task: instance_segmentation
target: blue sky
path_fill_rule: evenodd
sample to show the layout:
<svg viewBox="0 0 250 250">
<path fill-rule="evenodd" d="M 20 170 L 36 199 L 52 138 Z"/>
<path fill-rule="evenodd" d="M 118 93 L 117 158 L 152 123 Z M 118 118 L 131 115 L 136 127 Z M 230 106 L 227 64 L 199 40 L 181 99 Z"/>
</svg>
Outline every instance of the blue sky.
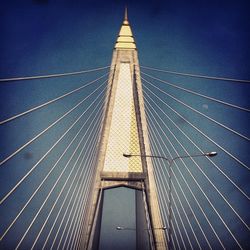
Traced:
<svg viewBox="0 0 250 250">
<path fill-rule="evenodd" d="M 237 77 L 247 78 L 248 74 L 247 62 L 250 54 L 248 45 L 249 37 L 249 22 L 248 18 L 249 8 L 248 1 L 159 1 L 65 1 L 35 0 L 31 1 L 2 1 L 1 16 L 1 30 L 3 35 L 1 39 L 1 62 L 4 62 L 1 68 L 1 76 L 35 74 L 76 70 L 94 65 L 110 64 L 112 50 L 122 19 L 124 7 L 127 3 L 129 10 L 129 17 L 135 36 L 142 64 L 183 71 L 189 71 L 207 74 L 231 75 Z"/>
</svg>

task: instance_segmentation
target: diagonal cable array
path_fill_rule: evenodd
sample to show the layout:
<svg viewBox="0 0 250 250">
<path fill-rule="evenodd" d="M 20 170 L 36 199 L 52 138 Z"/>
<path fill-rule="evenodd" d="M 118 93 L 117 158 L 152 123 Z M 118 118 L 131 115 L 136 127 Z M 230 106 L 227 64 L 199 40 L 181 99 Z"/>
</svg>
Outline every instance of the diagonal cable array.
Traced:
<svg viewBox="0 0 250 250">
<path fill-rule="evenodd" d="M 30 249 L 43 249 L 47 248 L 68 249 L 75 249 L 79 244 L 82 230 L 86 221 L 87 209 L 94 178 L 98 151 L 98 145 L 100 138 L 109 89 L 107 82 L 108 73 L 56 98 L 8 119 L 0 124 L 4 126 L 9 122 L 14 122 L 17 118 L 24 117 L 28 113 L 32 114 L 42 108 L 50 109 L 50 105 L 57 105 L 58 99 L 74 103 L 74 94 L 84 90 L 82 99 L 72 106 L 50 124 L 24 143 L 1 161 L 1 171 L 10 169 L 15 172 L 16 165 L 11 164 L 26 147 L 32 148 L 34 143 L 38 141 L 41 148 L 42 156 L 35 158 L 31 166 L 24 168 L 22 174 L 4 195 L 1 191 L 0 212 L 7 218 L 1 221 L 0 234 L 0 249 L 10 248 L 17 249 L 29 246 Z M 18 204 L 14 212 L 6 213 L 14 204 Z M 12 234 L 15 234 L 15 240 L 13 240 Z M 67 96 L 72 98 L 63 100 Z M 47 140 L 52 140 L 48 145 Z M 25 194 L 20 197 L 20 192 Z M 11 171 L 7 172 L 11 176 Z"/>
<path fill-rule="evenodd" d="M 166 84 L 174 88 L 179 89 L 183 91 L 194 95 L 195 96 L 199 96 L 205 98 L 205 99 L 213 101 L 226 106 L 234 108 L 240 110 L 248 112 L 250 112 L 250 109 L 248 109 L 243 107 L 237 106 L 239 105 L 232 104 L 228 102 L 222 101 L 224 100 L 219 100 L 218 98 L 214 98 L 203 94 L 198 93 L 197 91 L 193 91 L 189 89 L 181 87 L 172 83 L 168 81 L 166 81 L 148 74 L 144 72 L 140 72 L 142 73 L 142 75 L 148 76 L 150 78 Z"/>
<path fill-rule="evenodd" d="M 77 92 L 95 83 L 101 79 L 107 76 L 109 74 L 107 73 L 94 80 L 87 83 L 80 87 L 66 93 L 60 96 L 46 102 L 34 107 L 8 118 L 1 121 L 0 120 L 0 125 L 2 125 L 13 120 L 28 114 L 33 112 L 37 110 L 47 106 L 55 102 L 64 98 Z"/>
<path fill-rule="evenodd" d="M 172 228 L 172 234 L 166 233 L 167 240 L 171 242 L 170 248 L 185 249 L 193 249 L 236 248 L 243 249 L 247 248 L 250 234 L 250 218 L 248 213 L 250 196 L 247 186 L 249 179 L 249 165 L 244 155 L 244 149 L 249 140 L 244 131 L 238 131 L 224 124 L 231 118 L 221 116 L 221 122 L 212 117 L 213 113 L 205 114 L 195 107 L 197 101 L 190 102 L 190 98 L 203 98 L 223 107 L 232 109 L 244 118 L 249 115 L 249 109 L 240 106 L 214 97 L 209 93 L 205 95 L 193 90 L 189 87 L 183 87 L 161 78 L 142 72 L 146 78 L 142 77 L 144 98 L 152 155 L 164 156 L 169 159 L 173 159 L 177 156 L 189 156 L 184 159 L 174 160 L 172 166 L 172 180 L 170 184 L 169 163 L 163 159 L 153 158 L 154 172 L 163 222 L 168 228 Z M 218 151 L 218 156 L 212 160 L 207 157 L 193 158 L 191 156 L 198 153 L 203 154 L 210 151 Z M 232 140 L 236 140 L 243 151 L 236 156 L 234 152 L 229 150 Z M 217 126 L 225 137 L 223 144 L 217 141 L 217 137 L 210 134 Z M 171 215 L 169 204 L 169 192 L 171 184 L 172 202 Z M 189 98 L 190 105 L 185 99 Z M 169 224 L 169 215 L 172 219 Z"/>
<path fill-rule="evenodd" d="M 24 183 L 23 182 L 33 171 L 47 156 L 56 146 L 64 137 L 71 129 L 82 116 L 84 113 L 79 117 L 77 119 L 63 135 L 56 141 L 53 145 L 32 167 L 16 184 L 0 201 L 0 205 L 1 204 L 18 188 L 20 184 Z M 106 81 L 100 85 L 97 89 L 81 101 L 71 109 L 58 119 L 41 132 L 22 146 L 19 148 L 13 153 L 2 161 L 0 165 L 4 164 L 6 161 L 13 157 L 27 146 L 30 144 L 44 133 L 71 112 L 86 100 L 93 94 L 101 87 L 106 83 Z M 100 95 L 99 93 L 98 98 Z M 88 107 L 87 111 L 89 109 Z"/>
<path fill-rule="evenodd" d="M 77 71 L 65 73 L 51 74 L 45 75 L 29 76 L 21 77 L 3 78 L 0 79 L 0 82 L 4 82 L 21 81 L 34 80 L 39 79 L 54 78 L 58 77 L 71 76 L 82 74 L 99 71 L 102 70 L 109 68 L 111 66 L 104 66 L 106 67 L 101 67 L 93 69 Z"/>
<path fill-rule="evenodd" d="M 83 136 L 70 158 L 67 163 L 64 169 L 61 173 L 59 177 L 55 183 L 54 183 L 53 187 L 44 201 L 42 205 L 39 209 L 36 215 L 33 219 L 28 228 L 25 232 L 18 244 L 16 248 L 17 249 L 18 249 L 23 240 L 29 231 L 34 222 L 38 216 L 42 208 L 43 208 L 47 201 L 50 195 L 54 190 L 61 177 L 64 173 L 69 165 L 73 157 L 79 148 L 84 138 L 85 139 L 86 139 L 85 143 L 76 160 L 68 175 L 66 180 L 63 185 L 62 189 L 61 189 L 59 194 L 58 194 L 57 198 L 50 211 L 48 218 L 53 210 L 59 199 L 65 189 L 67 183 L 80 158 L 88 142 L 90 146 L 93 143 L 89 142 L 90 135 L 94 136 L 93 135 L 93 131 L 96 132 L 98 131 L 93 130 L 91 134 L 90 132 L 87 138 L 87 139 Z M 78 172 L 76 170 L 75 177 L 76 177 Z M 58 247 L 60 246 L 61 240 L 58 245 Z M 56 238 L 55 237 L 53 242 L 55 242 Z M 74 177 L 72 183 L 74 183 L 74 179 L 75 179 Z M 34 246 L 34 242 L 32 247 L 33 248 Z M 63 237 L 63 234 L 60 236 Z M 70 217 L 69 215 L 68 220 Z M 63 221 L 62 219 L 61 224 Z M 80 163 L 79 166 L 81 166 Z M 70 200 L 69 203 L 70 205 Z"/>
<path fill-rule="evenodd" d="M 208 116 L 194 108 L 193 108 L 189 105 L 188 105 L 182 101 L 181 101 L 172 95 L 167 93 L 167 92 L 160 89 L 159 87 L 155 86 L 150 82 L 143 78 L 142 79 L 143 81 L 147 83 L 154 88 L 155 88 L 161 92 L 162 93 L 171 98 L 177 102 L 183 105 L 192 111 L 202 116 L 216 124 L 220 126 L 226 130 L 230 131 L 230 132 L 235 134 L 248 141 L 250 141 L 250 138 L 244 135 L 239 132 L 238 132 L 233 129 L 232 129 L 225 125 Z"/>
<path fill-rule="evenodd" d="M 62 158 L 66 153 L 69 148 L 76 139 L 80 133 L 85 127 L 84 127 L 87 123 L 92 117 L 91 115 L 95 112 L 96 112 L 96 106 L 93 110 L 91 114 L 83 124 L 76 134 L 72 140 L 61 155 L 56 162 L 52 167 L 43 180 L 29 199 L 12 222 L 5 232 L 4 233 L 0 238 L 2 240 L 3 238 L 10 229 L 14 224 L 24 210 L 29 204 L 32 200 L 32 199 L 40 189 L 45 182 L 58 164 Z M 94 102 L 78 117 L 78 118 L 63 135 L 60 139 L 67 134 L 79 120 L 81 119 L 88 109 L 89 109 L 93 106 Z M 10 195 L 10 194 L 14 192 L 15 190 L 19 185 L 11 189 L 11 193 L 10 191 L 2 200 L 2 204 Z M 89 128 L 88 126 L 88 128 L 84 134 L 85 136 L 87 131 L 88 133 Z M 93 119 L 97 118 L 96 117 L 96 115 L 95 115 Z M 92 119 L 91 126 L 93 122 L 93 120 Z M 39 164 L 35 164 L 36 167 Z M 98 105 L 100 102 L 99 100 L 99 102 Z M 41 162 L 40 160 L 39 163 Z"/>
<path fill-rule="evenodd" d="M 239 79 L 226 77 L 218 77 L 205 75 L 197 74 L 186 73 L 174 71 L 159 69 L 151 67 L 143 66 L 139 66 L 143 69 L 147 69 L 153 71 L 162 72 L 175 75 L 182 76 L 186 76 L 196 78 L 207 79 L 221 81 L 237 82 L 240 83 L 250 83 L 250 80 L 243 79 Z"/>
<path fill-rule="evenodd" d="M 16 155 L 25 148 L 40 137 L 50 129 L 53 127 L 67 116 L 81 105 L 86 101 L 102 87 L 108 81 L 106 80 L 96 89 L 86 97 L 79 102 L 73 107 L 66 112 L 43 130 L 36 135 L 31 139 L 25 143 L 17 149 L 12 153 L 5 158 L 0 162 L 0 166 L 1 166 Z"/>
<path fill-rule="evenodd" d="M 215 235 L 221 244 L 222 247 L 223 245 L 213 226 L 211 224 L 206 215 L 199 202 L 196 198 L 190 187 L 190 186 L 184 177 L 183 178 L 183 179 L 187 185 L 191 193 L 197 202 L 197 203 L 209 225 L 210 225 Z M 156 128 L 156 125 L 154 125 L 153 121 L 150 120 L 150 125 L 152 124 L 156 132 L 155 133 L 153 129 L 152 132 L 149 132 L 153 134 L 154 134 L 155 138 L 159 137 L 159 133 Z M 193 213 L 196 219 L 197 224 L 198 224 L 203 235 L 206 239 L 206 241 L 208 244 L 208 246 L 211 246 L 206 237 L 204 232 L 201 227 L 200 224 L 195 215 L 195 213 Z M 166 144 L 161 138 L 161 141 L 163 144 L 165 150 L 167 150 L 169 156 L 170 154 L 171 158 L 173 156 L 170 152 L 166 146 Z M 158 145 L 156 145 L 156 150 L 157 154 L 160 153 L 164 153 L 164 152 L 163 148 L 161 151 L 157 150 Z M 177 179 L 177 183 L 179 184 L 179 188 L 183 190 L 178 181 Z M 153 143 L 153 136 L 150 134 L 150 137 Z M 185 200 L 188 202 L 186 197 L 184 193 Z M 177 164 L 177 169 L 179 170 L 179 168 Z M 167 177 L 165 176 L 166 179 L 164 181 L 168 180 L 167 179 Z M 169 138 L 168 137 L 168 142 L 170 142 Z M 161 143 L 159 147 L 161 147 L 162 149 Z M 190 205 L 190 207 L 192 211 L 192 207 Z M 159 167 L 159 171 L 161 168 L 162 167 Z M 173 147 L 174 147 L 172 143 L 171 145 Z M 160 187 L 164 185 L 159 185 Z M 167 182 L 168 186 L 170 185 Z M 158 126 L 160 125 L 158 124 L 157 124 Z M 174 152 L 177 153 L 177 151 Z M 178 172 L 180 172 L 181 175 L 181 171 Z M 157 170 L 158 172 L 158 167 Z M 175 178 L 175 173 L 174 176 Z M 155 120 L 154 121 L 155 123 Z"/>
<path fill-rule="evenodd" d="M 203 214 L 205 218 L 208 222 L 208 223 L 211 227 L 211 228 L 216 236 L 218 240 L 218 241 L 222 244 L 220 245 L 224 247 L 219 237 L 211 223 L 205 213 L 204 210 L 200 204 L 200 202 L 196 198 L 190 187 L 190 186 L 185 178 L 181 173 L 180 169 L 179 168 L 177 164 L 177 169 L 178 169 L 186 184 L 197 203 Z M 163 144 L 165 147 L 166 150 L 167 148 L 168 153 L 171 157 L 173 156 L 170 152 L 166 146 L 166 145 L 163 140 Z M 173 144 L 170 145 L 175 149 Z M 170 142 L 171 143 L 169 139 L 168 137 L 168 142 Z M 185 199 L 187 199 L 185 195 L 184 194 Z M 159 153 L 159 151 L 157 151 L 155 152 Z M 198 221 L 197 223 L 200 225 L 200 224 Z M 210 245 L 208 241 L 207 240 L 208 244 L 209 245 Z M 159 136 L 159 131 L 158 134 L 157 136 Z M 177 153 L 176 149 L 175 152 L 176 153 Z M 177 179 L 178 185 L 179 183 Z M 179 187 L 181 188 L 180 184 Z M 158 124 L 157 124 L 158 126 L 160 125 Z M 157 133 L 155 132 L 154 132 L 152 133 Z M 165 152 L 163 151 L 162 151 L 160 152 Z M 203 231 L 202 228 L 201 231 Z M 185 166 L 187 167 L 186 164 Z M 175 173 L 174 176 L 175 178 Z M 152 136 L 151 137 L 152 139 Z M 201 229 L 201 226 L 200 227 Z"/>
<path fill-rule="evenodd" d="M 250 170 L 250 166 L 249 168 L 246 163 L 243 162 L 238 158 L 231 153 L 226 149 L 219 144 L 206 134 L 203 132 L 198 128 L 191 122 L 184 118 L 184 116 L 178 115 L 183 119 L 190 125 L 194 128 L 200 133 L 207 139 L 222 150 L 233 159 L 237 162 L 243 167 L 244 167 L 248 170 Z M 157 97 L 149 88 L 145 87 L 151 93 L 156 96 L 158 100 L 159 100 L 166 105 L 167 105 L 166 102 L 160 99 L 158 95 Z M 249 141 L 249 138 L 245 138 L 245 136 L 238 135 L 240 136 L 248 141 Z M 172 108 L 171 108 L 172 110 L 174 109 Z M 238 134 L 237 131 L 236 134 Z M 170 94 L 169 96 L 171 96 Z M 176 99 L 175 97 L 174 99 Z"/>
</svg>

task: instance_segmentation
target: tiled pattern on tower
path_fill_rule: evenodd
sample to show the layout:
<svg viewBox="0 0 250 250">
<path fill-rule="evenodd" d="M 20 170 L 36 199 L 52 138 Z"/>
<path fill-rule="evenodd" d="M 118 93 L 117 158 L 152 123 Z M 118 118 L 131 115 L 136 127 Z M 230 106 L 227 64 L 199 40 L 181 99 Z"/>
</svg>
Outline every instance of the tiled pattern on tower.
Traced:
<svg viewBox="0 0 250 250">
<path fill-rule="evenodd" d="M 114 103 L 112 114 L 110 130 L 104 164 L 104 171 L 121 172 L 142 172 L 142 165 L 140 157 L 125 158 L 122 153 L 140 154 L 140 149 L 138 133 L 133 95 L 133 90 L 131 76 L 130 67 L 129 63 L 121 63 L 118 77 L 118 81 L 117 86 Z"/>
</svg>

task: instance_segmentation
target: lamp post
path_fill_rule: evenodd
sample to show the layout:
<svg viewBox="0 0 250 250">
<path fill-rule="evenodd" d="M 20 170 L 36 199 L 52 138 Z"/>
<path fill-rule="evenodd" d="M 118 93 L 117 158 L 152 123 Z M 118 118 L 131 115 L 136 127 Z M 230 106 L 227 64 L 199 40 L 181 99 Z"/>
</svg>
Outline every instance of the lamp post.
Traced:
<svg viewBox="0 0 250 250">
<path fill-rule="evenodd" d="M 136 230 L 136 228 L 132 228 L 120 226 L 118 226 L 117 225 L 116 230 Z M 155 231 L 155 229 L 160 230 L 165 230 L 168 228 L 165 226 L 164 226 L 157 228 L 153 228 Z M 144 230 L 150 230 L 148 229 L 141 229 Z"/>
<path fill-rule="evenodd" d="M 162 159 L 168 162 L 169 172 L 169 201 L 168 208 L 169 210 L 168 215 L 169 229 L 168 227 L 169 245 L 169 250 L 171 247 L 171 228 L 172 210 L 172 164 L 173 164 L 175 160 L 185 158 L 204 157 L 204 156 L 209 157 L 213 157 L 217 155 L 217 152 L 213 151 L 212 152 L 208 152 L 199 154 L 189 155 L 183 155 L 181 156 L 179 155 L 173 158 L 168 158 L 164 156 L 155 155 L 151 155 L 133 154 L 129 154 L 123 153 L 123 156 L 127 158 L 134 157 L 142 157 L 155 158 Z"/>
</svg>

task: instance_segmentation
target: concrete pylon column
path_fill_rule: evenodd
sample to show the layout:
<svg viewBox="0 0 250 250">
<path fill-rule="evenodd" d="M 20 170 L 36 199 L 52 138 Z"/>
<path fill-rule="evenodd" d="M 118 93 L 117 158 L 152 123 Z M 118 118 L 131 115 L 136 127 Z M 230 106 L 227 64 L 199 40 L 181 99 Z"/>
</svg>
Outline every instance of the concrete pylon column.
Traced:
<svg viewBox="0 0 250 250">
<path fill-rule="evenodd" d="M 152 160 L 141 155 L 151 155 L 149 142 L 146 116 L 144 106 L 142 87 L 137 50 L 133 35 L 127 17 L 127 11 L 125 11 L 125 17 L 118 36 L 114 49 L 109 80 L 109 86 L 110 92 L 107 93 L 106 106 L 106 112 L 102 130 L 102 135 L 100 139 L 100 146 L 94 186 L 88 212 L 88 224 L 83 233 L 83 249 L 94 249 L 96 241 L 96 227 L 100 225 L 99 221 L 103 189 L 115 187 L 124 186 L 143 191 L 145 195 L 145 208 L 148 215 L 148 225 L 152 240 L 152 248 L 158 250 L 168 249 L 165 236 L 165 230 L 158 230 L 163 227 L 159 207 Z M 123 153 L 137 154 L 139 157 L 124 158 Z"/>
</svg>

